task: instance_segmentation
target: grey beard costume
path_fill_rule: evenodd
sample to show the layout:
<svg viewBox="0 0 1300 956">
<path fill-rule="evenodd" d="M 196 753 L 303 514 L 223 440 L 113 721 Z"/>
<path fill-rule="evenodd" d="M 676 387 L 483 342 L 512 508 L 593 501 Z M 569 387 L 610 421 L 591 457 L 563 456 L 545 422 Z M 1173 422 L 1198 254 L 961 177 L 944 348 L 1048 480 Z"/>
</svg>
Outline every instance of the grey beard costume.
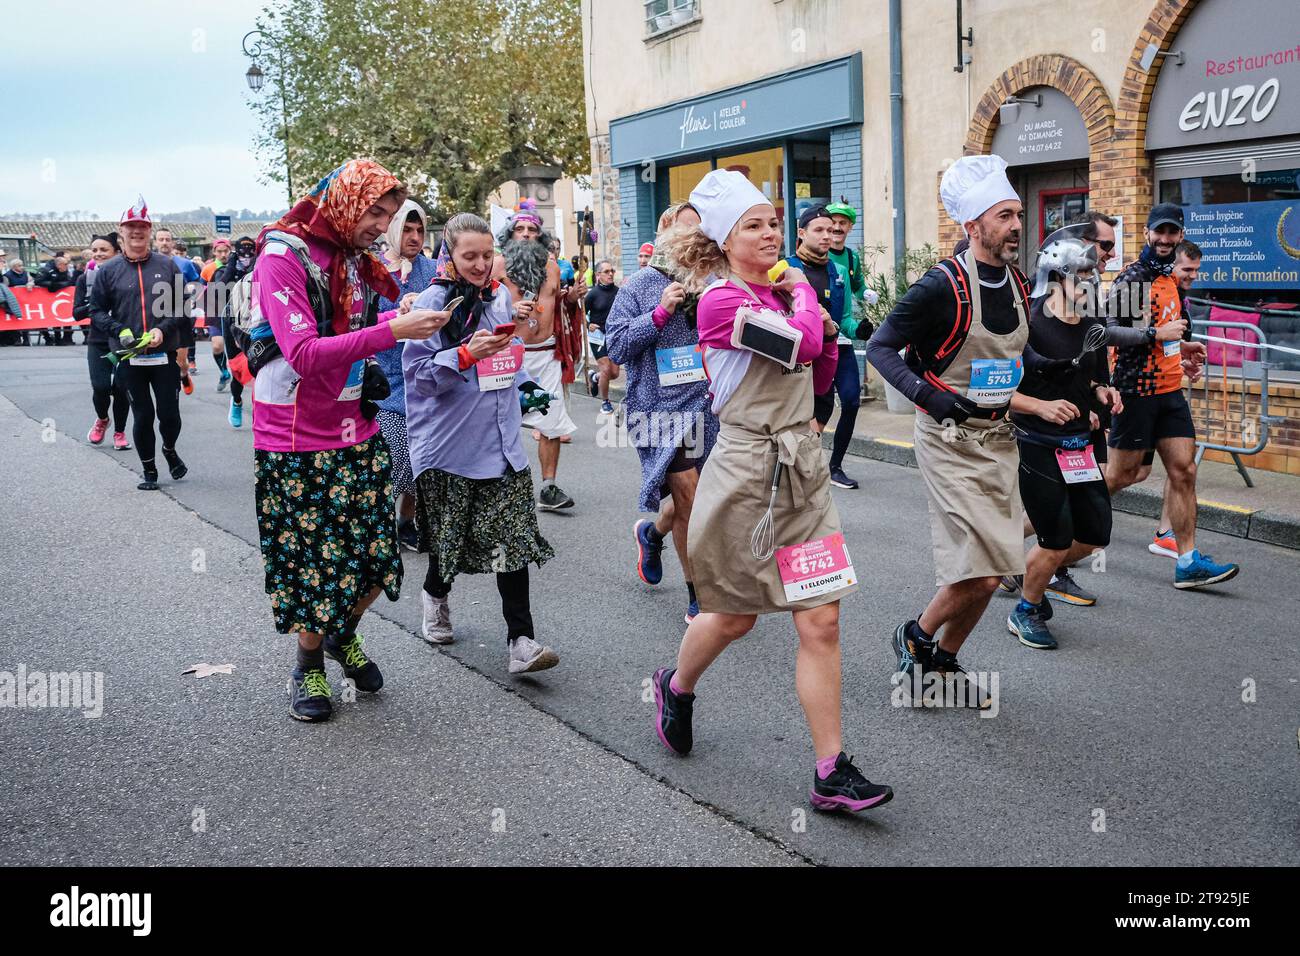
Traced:
<svg viewBox="0 0 1300 956">
<path fill-rule="evenodd" d="M 508 231 L 497 239 L 505 260 L 507 277 L 524 293 L 530 292 L 539 293 L 546 279 L 549 254 L 548 248 L 551 237 L 543 231 L 536 240 L 514 240 Z"/>
</svg>

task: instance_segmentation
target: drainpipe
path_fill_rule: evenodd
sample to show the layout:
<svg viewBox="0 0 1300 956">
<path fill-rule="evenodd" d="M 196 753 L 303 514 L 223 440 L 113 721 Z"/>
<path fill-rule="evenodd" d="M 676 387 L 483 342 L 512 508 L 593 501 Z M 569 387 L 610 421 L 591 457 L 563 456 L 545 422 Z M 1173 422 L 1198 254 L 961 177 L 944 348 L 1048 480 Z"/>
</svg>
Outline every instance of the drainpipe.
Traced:
<svg viewBox="0 0 1300 956">
<path fill-rule="evenodd" d="M 901 270 L 906 250 L 905 211 L 906 195 L 905 186 L 903 106 L 902 61 L 901 0 L 890 0 L 889 9 L 890 49 L 890 85 L 892 157 L 893 241 L 895 269 Z"/>
</svg>

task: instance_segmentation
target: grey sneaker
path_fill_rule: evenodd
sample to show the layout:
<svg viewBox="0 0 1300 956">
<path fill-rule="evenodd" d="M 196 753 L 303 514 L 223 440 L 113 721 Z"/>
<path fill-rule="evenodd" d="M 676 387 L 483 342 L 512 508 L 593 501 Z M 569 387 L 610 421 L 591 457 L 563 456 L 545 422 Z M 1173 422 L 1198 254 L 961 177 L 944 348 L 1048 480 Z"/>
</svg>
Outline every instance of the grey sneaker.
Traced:
<svg viewBox="0 0 1300 956">
<path fill-rule="evenodd" d="M 538 498 L 538 509 L 550 511 L 565 509 L 573 507 L 574 503 L 573 499 L 564 492 L 556 485 L 551 485 L 543 488 Z"/>
<path fill-rule="evenodd" d="M 1078 606 L 1092 606 L 1097 603 L 1097 597 L 1080 586 L 1071 575 L 1068 568 L 1062 567 L 1057 570 L 1054 578 L 1045 588 L 1046 597 L 1051 600 Z"/>
<path fill-rule="evenodd" d="M 550 648 L 540 644 L 530 637 L 522 636 L 509 642 L 509 672 L 513 674 L 540 671 L 556 666 L 559 661 L 558 655 Z"/>
<path fill-rule="evenodd" d="M 423 618 L 421 635 L 428 643 L 443 645 L 452 643 L 454 639 L 450 617 L 448 597 L 438 598 L 429 595 L 426 591 L 421 591 L 423 611 Z"/>
</svg>

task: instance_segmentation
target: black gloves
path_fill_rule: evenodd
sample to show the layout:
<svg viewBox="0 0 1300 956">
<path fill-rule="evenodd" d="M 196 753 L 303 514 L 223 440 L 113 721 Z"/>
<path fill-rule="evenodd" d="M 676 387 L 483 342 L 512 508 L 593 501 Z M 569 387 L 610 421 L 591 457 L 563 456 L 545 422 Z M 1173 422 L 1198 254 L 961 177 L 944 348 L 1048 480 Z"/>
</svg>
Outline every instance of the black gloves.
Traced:
<svg viewBox="0 0 1300 956">
<path fill-rule="evenodd" d="M 950 420 L 960 425 L 978 410 L 978 405 L 957 393 L 928 386 L 930 391 L 922 397 L 922 408 L 937 421 L 942 422 Z"/>
</svg>

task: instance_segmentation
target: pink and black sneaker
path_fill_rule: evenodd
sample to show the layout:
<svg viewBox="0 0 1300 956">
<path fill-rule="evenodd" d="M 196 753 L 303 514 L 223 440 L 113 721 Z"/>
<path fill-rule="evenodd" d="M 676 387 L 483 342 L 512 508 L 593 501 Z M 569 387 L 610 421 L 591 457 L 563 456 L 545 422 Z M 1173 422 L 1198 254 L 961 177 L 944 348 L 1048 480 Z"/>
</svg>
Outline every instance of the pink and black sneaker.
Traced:
<svg viewBox="0 0 1300 956">
<path fill-rule="evenodd" d="M 655 674 L 653 680 L 656 709 L 656 732 L 662 743 L 679 756 L 686 756 L 692 748 L 692 721 L 694 694 L 676 694 L 671 688 L 671 681 L 676 669 L 660 668 Z"/>
<path fill-rule="evenodd" d="M 821 810 L 857 812 L 887 803 L 893 798 L 893 792 L 890 787 L 872 783 L 864 777 L 845 753 L 841 752 L 836 757 L 833 769 L 823 779 L 820 770 L 815 771 L 813 788 L 810 794 L 812 804 L 815 809 Z"/>
<path fill-rule="evenodd" d="M 92 445 L 99 445 L 103 441 L 109 423 L 107 419 L 97 419 L 92 426 L 88 434 L 87 439 Z"/>
</svg>

